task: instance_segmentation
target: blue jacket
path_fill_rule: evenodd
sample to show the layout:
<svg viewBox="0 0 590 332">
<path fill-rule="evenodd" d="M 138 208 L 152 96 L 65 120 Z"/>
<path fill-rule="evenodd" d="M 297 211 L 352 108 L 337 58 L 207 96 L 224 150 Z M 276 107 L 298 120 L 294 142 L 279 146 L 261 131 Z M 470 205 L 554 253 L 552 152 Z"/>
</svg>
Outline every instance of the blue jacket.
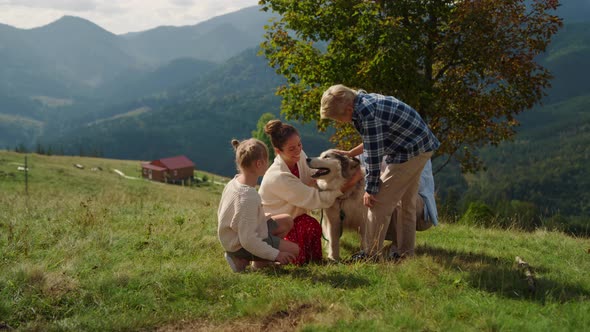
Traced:
<svg viewBox="0 0 590 332">
<path fill-rule="evenodd" d="M 433 225 L 438 226 L 438 216 L 436 203 L 434 195 L 435 192 L 434 179 L 432 171 L 432 165 L 431 160 L 428 160 L 424 167 L 423 171 L 421 175 L 418 193 L 424 200 L 424 215 L 426 221 L 431 221 Z"/>
</svg>

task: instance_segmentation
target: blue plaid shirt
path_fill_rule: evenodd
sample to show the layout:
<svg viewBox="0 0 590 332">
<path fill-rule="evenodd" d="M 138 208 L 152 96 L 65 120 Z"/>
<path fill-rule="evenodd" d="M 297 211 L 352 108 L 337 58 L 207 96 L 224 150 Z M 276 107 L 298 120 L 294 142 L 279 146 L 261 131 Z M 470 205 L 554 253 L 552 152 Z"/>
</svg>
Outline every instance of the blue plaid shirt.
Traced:
<svg viewBox="0 0 590 332">
<path fill-rule="evenodd" d="M 359 91 L 354 101 L 354 109 L 352 117 L 353 124 L 362 137 L 366 170 L 366 184 L 365 191 L 370 194 L 375 194 L 379 192 L 380 165 L 385 155 L 387 164 L 402 163 L 422 153 L 436 150 L 441 144 L 428 127 L 417 111 L 408 105 L 393 97 Z"/>
</svg>

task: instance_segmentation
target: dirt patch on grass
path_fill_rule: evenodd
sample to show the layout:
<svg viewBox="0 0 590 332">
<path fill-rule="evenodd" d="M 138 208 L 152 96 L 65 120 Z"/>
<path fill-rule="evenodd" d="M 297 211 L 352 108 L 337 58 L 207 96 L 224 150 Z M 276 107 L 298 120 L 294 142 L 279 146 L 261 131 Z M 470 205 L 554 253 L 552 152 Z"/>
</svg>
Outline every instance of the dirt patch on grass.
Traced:
<svg viewBox="0 0 590 332">
<path fill-rule="evenodd" d="M 55 298 L 60 298 L 64 296 L 69 293 L 78 291 L 79 287 L 79 282 L 63 273 L 47 273 L 45 276 L 43 285 L 42 289 L 44 294 L 50 297 Z"/>
<path fill-rule="evenodd" d="M 261 331 L 266 331 L 270 332 L 277 331 L 295 331 L 302 327 L 304 323 L 309 323 L 315 320 L 315 315 L 322 311 L 321 308 L 317 308 L 310 304 L 300 304 L 291 306 L 288 310 L 280 310 L 260 319 L 243 319 L 232 322 L 219 325 L 209 322 L 198 321 L 190 322 L 185 322 L 161 327 L 156 330 L 160 332 L 181 331 L 205 331 L 238 332 Z"/>
</svg>

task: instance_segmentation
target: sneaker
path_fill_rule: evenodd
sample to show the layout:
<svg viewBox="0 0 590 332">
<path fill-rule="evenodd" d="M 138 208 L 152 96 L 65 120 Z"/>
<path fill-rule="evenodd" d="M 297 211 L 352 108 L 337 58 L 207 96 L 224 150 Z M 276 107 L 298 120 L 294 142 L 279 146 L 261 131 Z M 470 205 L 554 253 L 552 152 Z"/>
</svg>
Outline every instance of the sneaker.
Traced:
<svg viewBox="0 0 590 332">
<path fill-rule="evenodd" d="M 376 255 L 372 255 L 372 256 L 367 254 L 363 251 L 361 250 L 360 252 L 356 253 L 351 256 L 350 261 L 355 262 L 377 262 L 378 260 L 378 256 Z"/>
<path fill-rule="evenodd" d="M 388 260 L 395 262 L 401 261 L 402 257 L 399 253 L 395 252 L 390 252 L 390 254 L 388 256 Z"/>
<path fill-rule="evenodd" d="M 391 252 L 388 257 L 388 260 L 394 263 L 401 263 L 401 262 L 410 258 L 414 256 L 405 253 L 400 255 L 399 253 L 395 252 Z"/>
<path fill-rule="evenodd" d="M 367 259 L 367 254 L 363 251 L 361 250 L 360 252 L 353 254 L 350 258 L 351 261 L 363 261 Z"/>
<path fill-rule="evenodd" d="M 247 259 L 235 257 L 231 256 L 226 253 L 224 255 L 226 260 L 233 271 L 233 272 L 240 273 L 238 272 L 243 272 L 249 264 L 249 262 Z"/>
</svg>

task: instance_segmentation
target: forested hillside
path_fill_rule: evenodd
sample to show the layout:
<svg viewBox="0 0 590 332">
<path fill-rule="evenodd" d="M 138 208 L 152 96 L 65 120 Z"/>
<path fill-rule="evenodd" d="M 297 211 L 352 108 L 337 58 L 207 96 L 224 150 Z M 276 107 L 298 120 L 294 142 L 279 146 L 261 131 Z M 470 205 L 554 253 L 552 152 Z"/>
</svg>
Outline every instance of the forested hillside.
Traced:
<svg viewBox="0 0 590 332">
<path fill-rule="evenodd" d="M 589 94 L 590 92 L 590 84 L 587 82 L 590 71 L 590 22 L 583 23 L 566 23 L 564 27 L 560 30 L 545 55 L 540 60 L 541 63 L 551 69 L 553 75 L 552 86 L 544 103 L 547 104 L 565 100 L 572 97 Z"/>
<path fill-rule="evenodd" d="M 524 122 L 530 127 L 520 132 L 515 141 L 505 143 L 497 148 L 486 148 L 480 152 L 487 166 L 486 170 L 468 177 L 469 186 L 464 195 L 466 201 L 480 200 L 494 206 L 514 200 L 533 203 L 540 215 L 590 216 L 590 194 L 587 189 L 590 188 L 590 148 L 588 144 L 590 140 L 590 94 L 544 107 L 529 115 L 532 119 Z M 534 123 L 543 125 L 534 127 Z"/>
<path fill-rule="evenodd" d="M 139 100 L 114 107 L 110 113 L 119 115 L 102 121 L 89 123 L 64 132 L 60 135 L 54 135 L 50 132 L 40 139 L 48 146 L 74 154 L 84 149 L 87 153 L 97 152 L 102 155 L 117 158 L 150 160 L 178 154 L 186 154 L 197 164 L 197 168 L 228 176 L 235 172 L 232 149 L 229 143 L 232 138 L 249 138 L 260 116 L 265 113 L 273 113 L 278 117 L 280 101 L 274 94 L 274 88 L 282 83 L 281 78 L 267 65 L 265 60 L 257 55 L 258 49 L 249 49 L 203 77 L 181 87 L 168 91 L 167 95 Z M 300 126 L 306 150 L 311 154 L 317 154 L 328 147 L 327 136 L 317 134 L 313 126 Z"/>
<path fill-rule="evenodd" d="M 486 203 L 497 214 L 519 213 L 537 216 L 537 220 L 530 222 L 551 224 L 555 222 L 568 224 L 568 230 L 590 234 L 590 194 L 587 189 L 590 185 L 590 98 L 590 85 L 586 83 L 590 67 L 590 23 L 585 23 L 566 24 L 556 36 L 547 53 L 539 61 L 550 70 L 554 76 L 551 89 L 541 105 L 524 113 L 519 118 L 521 125 L 513 142 L 505 142 L 498 147 L 488 147 L 481 150 L 480 154 L 486 165 L 485 169 L 475 174 L 460 176 L 458 170 L 451 167 L 439 174 L 439 192 L 451 209 L 460 215 L 474 202 Z"/>
</svg>

